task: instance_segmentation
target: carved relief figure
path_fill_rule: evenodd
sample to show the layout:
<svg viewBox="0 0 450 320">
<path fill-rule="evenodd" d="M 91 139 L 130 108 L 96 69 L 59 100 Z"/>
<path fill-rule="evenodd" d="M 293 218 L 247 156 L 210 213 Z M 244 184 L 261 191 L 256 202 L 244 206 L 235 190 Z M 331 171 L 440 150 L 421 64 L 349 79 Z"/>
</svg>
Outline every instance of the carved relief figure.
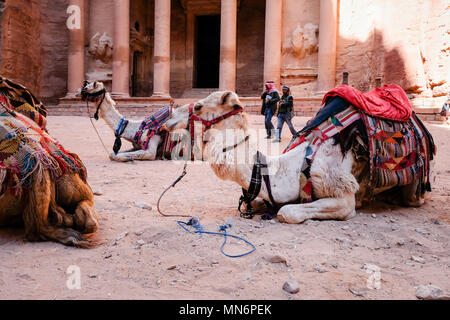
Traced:
<svg viewBox="0 0 450 320">
<path fill-rule="evenodd" d="M 97 32 L 91 39 L 89 43 L 89 47 L 88 51 L 90 55 L 92 55 L 95 59 L 107 64 L 111 62 L 113 54 L 113 42 L 112 37 L 108 36 L 106 32 L 101 35 Z"/>
<path fill-rule="evenodd" d="M 293 54 L 297 58 L 302 59 L 318 51 L 318 26 L 311 23 L 307 23 L 302 28 L 299 24 L 292 32 L 291 37 L 286 40 L 284 47 L 285 53 Z"/>
</svg>

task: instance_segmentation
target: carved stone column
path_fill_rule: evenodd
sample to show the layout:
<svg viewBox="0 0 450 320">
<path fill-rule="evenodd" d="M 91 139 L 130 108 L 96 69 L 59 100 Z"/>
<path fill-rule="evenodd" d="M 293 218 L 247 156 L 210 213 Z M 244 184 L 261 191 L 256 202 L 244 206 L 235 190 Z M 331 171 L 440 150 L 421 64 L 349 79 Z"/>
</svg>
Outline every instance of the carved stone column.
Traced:
<svg viewBox="0 0 450 320">
<path fill-rule="evenodd" d="M 281 56 L 281 47 L 282 25 L 282 12 L 283 0 L 266 0 L 265 32 L 264 64 L 264 81 L 273 81 L 278 89 L 279 88 L 280 82 Z"/>
<path fill-rule="evenodd" d="M 221 0 L 221 27 L 220 60 L 219 83 L 219 90 L 227 90 L 236 91 L 236 39 L 237 17 L 237 0 Z"/>
<path fill-rule="evenodd" d="M 85 78 L 85 23 L 86 19 L 85 14 L 85 0 L 70 0 L 67 12 L 68 14 L 67 26 L 69 30 L 68 66 L 68 78 L 67 89 L 68 91 L 67 96 L 72 98 L 79 87 L 81 87 Z"/>
<path fill-rule="evenodd" d="M 335 87 L 336 69 L 336 54 L 337 32 L 338 27 L 337 24 L 337 14 L 338 10 L 337 5 L 338 0 L 320 0 L 320 13 L 319 36 L 318 67 L 318 82 L 317 87 L 318 93 L 326 92 Z"/>
<path fill-rule="evenodd" d="M 170 31 L 171 9 L 171 0 L 155 0 L 155 21 L 154 44 L 154 78 L 153 83 L 154 85 L 153 96 L 162 97 L 166 97 L 170 96 Z"/>
<path fill-rule="evenodd" d="M 115 96 L 121 96 L 125 97 L 129 96 L 130 72 L 129 62 L 130 56 L 130 0 L 114 0 L 114 43 L 112 69 L 113 70 L 112 83 L 112 94 Z"/>
</svg>

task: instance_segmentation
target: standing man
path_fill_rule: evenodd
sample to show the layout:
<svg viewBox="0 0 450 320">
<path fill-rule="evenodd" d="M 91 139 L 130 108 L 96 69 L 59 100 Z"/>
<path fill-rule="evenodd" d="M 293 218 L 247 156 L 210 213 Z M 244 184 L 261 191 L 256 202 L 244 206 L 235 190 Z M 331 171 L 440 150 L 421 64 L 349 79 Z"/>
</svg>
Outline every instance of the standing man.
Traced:
<svg viewBox="0 0 450 320">
<path fill-rule="evenodd" d="M 290 94 L 290 88 L 284 85 L 282 89 L 283 94 L 281 98 L 279 107 L 278 111 L 277 122 L 277 136 L 273 142 L 281 142 L 281 133 L 285 121 L 287 123 L 289 128 L 292 135 L 295 135 L 297 131 L 295 129 L 291 121 L 293 117 L 293 98 Z"/>
<path fill-rule="evenodd" d="M 272 131 L 274 127 L 271 120 L 277 109 L 277 103 L 280 99 L 279 94 L 275 87 L 274 81 L 268 81 L 265 85 L 265 89 L 261 96 L 262 101 L 263 99 L 262 105 L 261 114 L 265 115 L 265 126 L 267 134 L 266 139 L 270 139 L 272 135 Z"/>
<path fill-rule="evenodd" d="M 448 119 L 450 114 L 450 91 L 447 96 L 447 101 L 445 102 L 444 103 L 443 107 L 442 107 L 440 115 L 445 117 L 446 118 L 445 120 L 447 123 L 448 124 L 450 124 L 450 123 L 448 123 Z"/>
</svg>

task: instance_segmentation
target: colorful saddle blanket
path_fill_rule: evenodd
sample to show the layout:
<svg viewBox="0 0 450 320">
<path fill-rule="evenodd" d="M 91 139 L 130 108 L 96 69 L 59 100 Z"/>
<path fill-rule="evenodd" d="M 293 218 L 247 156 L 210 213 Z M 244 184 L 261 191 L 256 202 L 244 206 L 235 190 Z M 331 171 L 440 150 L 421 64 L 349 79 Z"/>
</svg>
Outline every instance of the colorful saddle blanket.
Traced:
<svg viewBox="0 0 450 320">
<path fill-rule="evenodd" d="M 319 125 L 293 139 L 284 152 L 285 153 L 293 149 L 302 143 L 307 142 L 305 157 L 301 168 L 300 183 L 300 199 L 302 203 L 313 201 L 313 197 L 312 182 L 310 174 L 311 167 L 313 160 L 320 145 L 337 134 L 342 130 L 349 126 L 356 121 L 360 119 L 360 115 L 359 111 L 352 107 L 350 107 L 343 111 L 331 116 Z"/>
<path fill-rule="evenodd" d="M 414 179 L 419 179 L 422 194 L 426 191 L 431 191 L 430 180 L 430 167 L 429 163 L 435 153 L 435 147 L 431 135 L 413 112 L 409 121 L 403 122 L 392 121 L 370 116 L 354 106 L 350 106 L 345 110 L 332 115 L 319 125 L 305 132 L 301 131 L 299 136 L 293 139 L 284 152 L 288 152 L 303 143 L 307 143 L 305 156 L 301 170 L 300 185 L 300 199 L 303 203 L 313 201 L 312 183 L 310 174 L 311 166 L 319 146 L 330 138 L 337 136 L 344 130 L 356 125 L 358 120 L 363 122 L 367 136 L 363 140 L 360 136 L 350 135 L 347 139 L 357 139 L 360 144 L 365 144 L 368 151 L 370 174 L 369 191 L 376 188 L 402 186 L 410 184 Z"/>
<path fill-rule="evenodd" d="M 370 164 L 370 170 L 369 189 L 409 185 L 415 180 L 420 179 L 421 195 L 426 191 L 431 191 L 430 178 L 430 160 L 432 160 L 435 153 L 435 147 L 431 136 L 416 115 L 413 113 L 411 118 L 406 122 L 391 121 L 369 116 L 365 113 L 361 111 L 361 116 L 368 134 L 368 145 Z"/>
<path fill-rule="evenodd" d="M 0 103 L 3 108 L 9 107 L 9 109 L 23 114 L 38 124 L 41 129 L 46 130 L 46 126 L 47 122 L 46 117 L 48 113 L 43 103 L 36 98 L 32 93 L 23 86 L 1 76 L 0 77 Z"/>
<path fill-rule="evenodd" d="M 23 187 L 27 188 L 31 187 L 33 173 L 38 173 L 37 180 L 42 177 L 44 170 L 49 170 L 53 178 L 58 178 L 68 171 L 79 173 L 81 178 L 86 182 L 86 170 L 84 166 L 77 156 L 66 151 L 56 140 L 51 137 L 34 122 L 28 118 L 19 113 L 12 114 L 9 112 L 0 113 L 0 186 L 1 184 L 0 196 L 10 189 L 16 196 Z"/>
<path fill-rule="evenodd" d="M 150 139 L 156 134 L 161 133 L 161 126 L 168 120 L 171 115 L 172 111 L 172 106 L 168 105 L 161 108 L 149 117 L 142 122 L 139 129 L 136 133 L 134 138 L 134 142 L 144 150 L 147 150 Z"/>
</svg>

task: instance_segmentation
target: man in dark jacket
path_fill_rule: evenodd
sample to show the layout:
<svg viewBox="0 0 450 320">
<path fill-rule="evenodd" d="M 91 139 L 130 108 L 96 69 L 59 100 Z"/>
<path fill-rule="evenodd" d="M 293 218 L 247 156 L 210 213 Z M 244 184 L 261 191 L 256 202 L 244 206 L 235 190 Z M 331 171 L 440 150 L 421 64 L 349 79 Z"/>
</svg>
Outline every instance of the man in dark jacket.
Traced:
<svg viewBox="0 0 450 320">
<path fill-rule="evenodd" d="M 445 102 L 444 103 L 443 107 L 442 107 L 440 115 L 445 117 L 446 118 L 446 122 L 448 122 L 448 120 L 450 113 L 450 91 L 447 96 L 447 101 Z"/>
<path fill-rule="evenodd" d="M 267 134 L 267 139 L 271 138 L 272 132 L 274 128 L 271 120 L 273 116 L 276 112 L 277 107 L 277 103 L 280 99 L 279 94 L 275 87 L 275 85 L 272 81 L 268 81 L 265 85 L 265 91 L 262 93 L 261 98 L 263 100 L 261 114 L 265 115 L 265 126 Z"/>
<path fill-rule="evenodd" d="M 277 130 L 277 136 L 273 142 L 281 142 L 281 134 L 282 128 L 285 121 L 287 123 L 291 133 L 295 135 L 297 131 L 295 129 L 292 124 L 291 120 L 293 116 L 293 98 L 290 94 L 290 88 L 284 85 L 282 89 L 283 90 L 283 94 L 280 101 L 277 119 L 278 117 Z"/>
</svg>

